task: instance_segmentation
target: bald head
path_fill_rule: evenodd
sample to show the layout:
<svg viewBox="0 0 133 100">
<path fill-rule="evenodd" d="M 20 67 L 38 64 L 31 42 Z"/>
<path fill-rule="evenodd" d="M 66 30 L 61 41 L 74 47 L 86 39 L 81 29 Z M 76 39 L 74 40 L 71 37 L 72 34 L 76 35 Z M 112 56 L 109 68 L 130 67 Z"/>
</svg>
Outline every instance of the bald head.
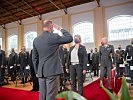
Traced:
<svg viewBox="0 0 133 100">
<path fill-rule="evenodd" d="M 43 30 L 46 31 L 52 32 L 53 30 L 53 22 L 50 20 L 44 20 L 43 23 Z"/>
<path fill-rule="evenodd" d="M 107 37 L 103 37 L 102 40 L 103 45 L 107 44 L 108 42 L 108 41 Z"/>
</svg>

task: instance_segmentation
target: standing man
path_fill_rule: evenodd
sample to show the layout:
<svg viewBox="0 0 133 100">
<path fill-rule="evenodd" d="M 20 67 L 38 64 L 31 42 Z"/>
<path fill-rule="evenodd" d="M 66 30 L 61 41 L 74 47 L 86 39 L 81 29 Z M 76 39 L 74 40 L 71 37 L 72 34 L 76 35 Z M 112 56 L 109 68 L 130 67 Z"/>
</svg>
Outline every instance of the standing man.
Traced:
<svg viewBox="0 0 133 100">
<path fill-rule="evenodd" d="M 124 58 L 125 62 L 126 62 L 130 65 L 125 67 L 127 68 L 127 71 L 126 76 L 127 74 L 130 78 L 131 76 L 132 83 L 133 83 L 133 70 L 130 70 L 130 66 L 133 66 L 133 38 L 131 38 L 131 44 L 127 46 L 126 46 Z M 131 84 L 132 86 L 133 84 Z"/>
<path fill-rule="evenodd" d="M 36 76 L 33 64 L 32 58 L 32 54 L 33 50 L 32 49 L 29 57 L 29 62 L 31 75 L 32 79 L 33 85 L 32 84 L 33 87 L 31 91 L 39 91 L 39 86 L 38 77 L 36 77 Z"/>
<path fill-rule="evenodd" d="M 119 65 L 124 63 L 124 50 L 122 50 L 121 45 L 118 45 L 118 51 L 117 49 L 115 55 L 116 53 L 116 73 L 117 71 L 116 77 L 122 77 L 124 72 L 124 67 L 122 67 Z"/>
<path fill-rule="evenodd" d="M 72 91 L 75 91 L 76 93 L 76 89 L 77 85 L 76 84 L 78 80 L 78 92 L 81 96 L 83 93 L 83 75 L 87 74 L 86 73 L 87 59 L 87 52 L 85 46 L 81 45 L 81 39 L 80 35 L 75 35 L 74 38 L 75 45 L 71 47 L 70 46 L 70 50 L 68 56 L 67 63 L 67 67 L 66 71 L 69 72 L 70 72 L 71 83 L 71 87 Z"/>
<path fill-rule="evenodd" d="M 29 52 L 26 52 L 26 49 L 24 45 L 22 48 L 22 50 L 19 54 L 19 62 L 21 74 L 22 78 L 22 83 L 21 81 L 22 84 L 27 83 L 27 76 L 28 78 L 27 68 L 26 68 L 29 64 L 28 65 L 29 59 Z"/>
<path fill-rule="evenodd" d="M 43 34 L 34 39 L 33 46 L 33 55 L 32 57 L 35 70 L 37 77 L 39 77 L 39 92 L 40 90 L 39 100 L 55 100 L 55 96 L 56 96 L 58 92 L 59 80 L 60 74 L 64 73 L 63 72 L 63 69 L 62 69 L 60 60 L 59 55 L 59 46 L 62 44 L 64 44 L 72 42 L 73 38 L 72 37 L 67 31 L 63 29 L 59 26 L 55 24 L 51 21 L 50 20 L 46 20 L 44 21 L 43 22 Z M 53 33 L 53 26 L 56 29 L 61 31 L 63 35 L 64 36 L 60 36 L 57 34 Z"/>
<path fill-rule="evenodd" d="M 95 48 L 95 51 L 92 56 L 92 63 L 94 71 L 94 77 L 97 76 L 98 78 L 99 74 L 99 54 L 97 50 L 97 48 Z"/>
<path fill-rule="evenodd" d="M 109 44 L 108 45 L 108 41 L 106 37 L 102 38 L 102 40 L 103 46 L 102 44 L 99 48 L 99 59 L 100 73 L 100 77 L 104 86 L 105 82 L 104 84 L 104 75 L 107 68 L 108 83 L 108 88 L 110 91 L 111 92 L 112 92 L 111 81 L 111 67 L 113 66 L 114 68 L 115 64 L 115 59 L 114 46 Z"/>
<path fill-rule="evenodd" d="M 18 57 L 17 52 L 16 54 L 13 47 L 11 50 L 10 56 L 9 54 L 8 66 L 10 70 L 11 80 L 11 81 L 15 81 L 16 75 L 15 76 L 16 71 L 16 67 L 18 63 Z"/>
<path fill-rule="evenodd" d="M 1 50 L 1 44 L 0 46 L 0 86 L 4 85 L 4 70 L 5 58 L 5 51 Z"/>
<path fill-rule="evenodd" d="M 88 55 L 88 62 L 91 66 L 92 65 L 92 61 L 93 49 L 91 49 L 89 54 Z"/>
<path fill-rule="evenodd" d="M 64 72 L 65 73 L 61 74 L 60 79 L 60 89 L 59 87 L 60 90 L 58 91 L 62 91 L 64 88 L 65 91 L 65 87 L 67 79 L 69 76 L 67 72 L 66 71 L 66 61 L 68 53 L 67 48 L 66 50 L 65 45 L 61 45 L 63 46 L 60 46 L 59 53 L 62 66 Z M 63 89 L 62 88 L 63 86 Z"/>
</svg>

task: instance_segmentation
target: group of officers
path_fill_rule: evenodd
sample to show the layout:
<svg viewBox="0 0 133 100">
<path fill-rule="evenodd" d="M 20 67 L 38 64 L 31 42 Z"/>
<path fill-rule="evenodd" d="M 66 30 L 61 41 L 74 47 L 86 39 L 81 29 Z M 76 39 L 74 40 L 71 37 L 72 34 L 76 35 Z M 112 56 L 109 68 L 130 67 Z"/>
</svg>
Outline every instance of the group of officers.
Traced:
<svg viewBox="0 0 133 100">
<path fill-rule="evenodd" d="M 133 83 L 133 72 L 130 68 L 132 65 L 133 67 L 133 37 L 131 40 L 131 44 L 128 45 L 124 51 L 121 46 L 120 44 L 115 52 L 113 45 L 108 44 L 108 42 L 107 38 L 102 38 L 101 45 L 99 48 L 99 52 L 97 48 L 95 48 L 94 53 L 92 49 L 88 55 L 85 46 L 81 45 L 81 39 L 80 35 L 75 35 L 74 38 L 75 45 L 71 47 L 69 51 L 68 52 L 66 48 L 64 45 L 60 46 L 59 50 L 61 63 L 64 71 L 64 78 L 67 77 L 71 79 L 71 89 L 74 91 L 76 91 L 76 83 L 78 80 L 78 93 L 82 95 L 83 93 L 83 77 L 86 73 L 87 69 L 87 62 L 89 65 L 88 67 L 91 67 L 92 71 L 94 71 L 94 76 L 99 76 L 99 68 L 100 70 L 100 77 L 103 83 L 103 85 L 105 84 L 104 79 L 105 74 L 107 74 L 108 78 L 108 88 L 111 92 L 112 91 L 111 82 L 111 69 L 116 66 L 116 77 L 121 77 L 124 75 L 131 77 Z M 1 45 L 0 47 L 0 85 L 2 86 L 4 83 L 4 74 L 5 66 L 7 66 L 9 74 L 10 74 L 12 82 L 13 81 L 15 81 L 17 71 L 20 72 L 21 78 L 21 83 L 27 83 L 27 78 L 29 74 L 31 74 L 33 82 L 33 87 L 32 91 L 37 91 L 39 90 L 39 86 L 38 79 L 36 76 L 33 65 L 32 58 L 32 49 L 30 53 L 30 55 L 29 52 L 27 52 L 25 47 L 23 46 L 20 53 L 18 54 L 17 54 L 12 47 L 8 60 L 6 62 L 5 51 L 1 50 Z M 126 65 L 126 67 L 121 67 L 122 63 Z M 61 80 L 60 84 L 63 84 Z M 81 66 L 82 64 L 82 68 Z M 30 68 L 30 72 L 29 70 Z"/>
<path fill-rule="evenodd" d="M 32 80 L 33 82 L 33 89 L 30 91 L 38 91 L 39 89 L 38 79 L 35 74 L 33 65 L 32 60 L 32 49 L 30 55 L 28 51 L 27 53 L 25 46 L 23 46 L 20 53 L 18 55 L 15 51 L 13 47 L 10 52 L 8 59 L 5 55 L 5 51 L 1 50 L 1 45 L 0 47 L 0 67 L 1 65 L 0 70 L 0 86 L 3 86 L 5 84 L 4 77 L 5 79 L 5 75 L 7 75 L 11 77 L 11 80 L 9 81 L 15 81 L 17 76 L 20 76 L 21 80 L 21 84 L 23 84 L 27 83 L 28 79 L 27 80 L 28 76 L 31 76 L 29 80 L 29 81 Z M 8 74 L 5 74 L 5 70 L 7 70 Z"/>
</svg>

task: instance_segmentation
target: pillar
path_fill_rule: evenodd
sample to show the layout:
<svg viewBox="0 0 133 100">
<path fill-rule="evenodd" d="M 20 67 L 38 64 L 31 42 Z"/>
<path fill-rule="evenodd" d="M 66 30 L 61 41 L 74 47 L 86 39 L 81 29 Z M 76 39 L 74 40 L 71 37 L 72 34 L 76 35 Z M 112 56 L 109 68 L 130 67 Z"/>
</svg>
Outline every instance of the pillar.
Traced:
<svg viewBox="0 0 133 100">
<path fill-rule="evenodd" d="M 94 26 L 95 28 L 94 33 L 95 47 L 97 47 L 98 48 L 101 43 L 102 36 L 103 37 L 107 36 L 106 35 L 105 30 L 105 16 L 104 12 L 105 12 L 103 7 L 96 7 L 94 11 Z"/>
<path fill-rule="evenodd" d="M 38 20 L 37 23 L 37 35 L 43 34 L 41 33 L 43 32 L 42 23 L 43 21 L 42 20 Z"/>
<path fill-rule="evenodd" d="M 24 25 L 19 25 L 18 28 L 18 50 L 20 53 L 22 46 L 24 46 Z"/>
</svg>

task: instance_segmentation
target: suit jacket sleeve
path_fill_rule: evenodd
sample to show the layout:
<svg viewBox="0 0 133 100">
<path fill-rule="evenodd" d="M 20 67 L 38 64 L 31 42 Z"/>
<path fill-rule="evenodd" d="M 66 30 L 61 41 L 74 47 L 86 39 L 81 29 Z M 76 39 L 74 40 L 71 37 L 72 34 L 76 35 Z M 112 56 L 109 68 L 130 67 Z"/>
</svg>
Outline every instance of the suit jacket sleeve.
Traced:
<svg viewBox="0 0 133 100">
<path fill-rule="evenodd" d="M 70 63 L 71 50 L 71 46 L 70 49 L 68 52 L 66 60 L 66 68 L 69 69 Z"/>
<path fill-rule="evenodd" d="M 33 44 L 33 48 L 32 55 L 32 59 L 35 72 L 37 74 L 39 62 L 39 55 L 34 43 Z"/>
<path fill-rule="evenodd" d="M 102 56 L 101 51 L 101 45 L 99 48 L 99 64 L 101 64 L 101 54 Z"/>
<path fill-rule="evenodd" d="M 63 29 L 61 29 L 61 31 L 63 35 L 64 36 L 60 36 L 57 34 L 55 39 L 53 39 L 53 43 L 58 44 L 64 44 L 69 43 L 73 41 L 73 38 L 70 33 Z"/>
<path fill-rule="evenodd" d="M 5 52 L 3 50 L 2 55 L 2 65 L 5 65 L 6 58 L 5 57 Z"/>
<path fill-rule="evenodd" d="M 18 56 L 16 52 L 15 54 L 15 63 L 17 66 L 18 62 Z"/>
<path fill-rule="evenodd" d="M 83 54 L 84 54 L 83 58 L 84 56 L 83 60 L 84 58 L 83 63 L 83 70 L 86 70 L 87 64 L 87 52 L 85 47 L 84 45 Z"/>
<path fill-rule="evenodd" d="M 126 60 L 126 58 L 128 50 L 128 45 L 125 50 L 124 57 L 125 62 Z"/>
<path fill-rule="evenodd" d="M 112 54 L 113 64 L 115 64 L 116 63 L 116 59 L 115 55 L 114 46 L 112 44 Z"/>
</svg>

